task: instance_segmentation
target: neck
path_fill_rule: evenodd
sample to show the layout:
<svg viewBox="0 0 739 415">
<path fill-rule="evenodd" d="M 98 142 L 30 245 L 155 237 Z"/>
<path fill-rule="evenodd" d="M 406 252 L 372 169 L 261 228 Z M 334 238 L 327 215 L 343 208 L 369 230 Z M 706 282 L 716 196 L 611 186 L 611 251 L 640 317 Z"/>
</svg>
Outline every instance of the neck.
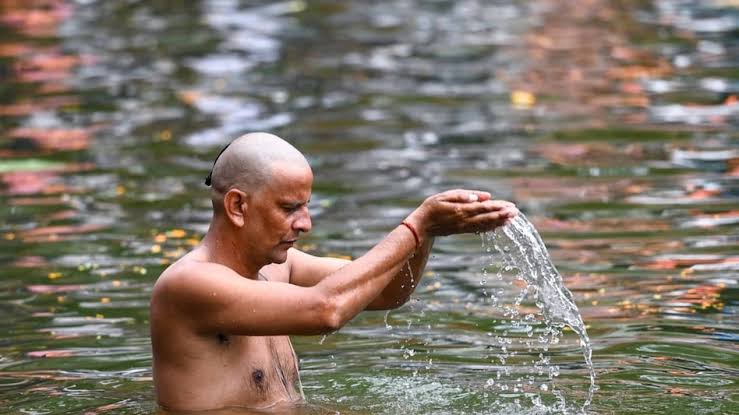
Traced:
<svg viewBox="0 0 739 415">
<path fill-rule="evenodd" d="M 258 273 L 263 265 L 255 263 L 246 254 L 248 250 L 235 237 L 235 232 L 226 224 L 214 217 L 207 233 L 202 241 L 202 246 L 205 250 L 208 261 L 220 264 L 229 267 L 239 274 L 247 278 L 253 279 L 257 279 Z"/>
</svg>

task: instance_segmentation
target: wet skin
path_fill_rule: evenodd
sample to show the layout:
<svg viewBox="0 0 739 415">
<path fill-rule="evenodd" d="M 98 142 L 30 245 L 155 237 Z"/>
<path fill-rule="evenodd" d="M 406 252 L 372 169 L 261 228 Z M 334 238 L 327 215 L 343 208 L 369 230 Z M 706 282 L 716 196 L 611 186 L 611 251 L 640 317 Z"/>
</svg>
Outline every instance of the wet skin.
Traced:
<svg viewBox="0 0 739 415">
<path fill-rule="evenodd" d="M 223 333 L 203 334 L 194 333 L 185 322 L 178 321 L 176 317 L 168 318 L 165 310 L 152 325 L 154 339 L 163 339 L 155 344 L 157 387 L 160 405 L 165 408 L 175 408 L 206 409 L 233 406 L 255 408 L 265 408 L 280 402 L 300 402 L 302 398 L 297 386 L 298 380 L 298 366 L 289 336 L 247 336 Z M 287 281 L 285 266 L 271 265 L 264 268 L 260 274 L 273 281 Z M 172 272 L 198 265 L 200 252 L 196 251 L 184 257 L 173 267 Z"/>
<path fill-rule="evenodd" d="M 166 269 L 155 283 L 150 308 L 154 384 L 159 405 L 170 410 L 209 410 L 230 407 L 267 408 L 280 404 L 301 402 L 302 397 L 296 385 L 299 381 L 298 364 L 288 336 L 324 334 L 337 330 L 362 310 L 396 308 L 406 301 L 418 282 L 411 279 L 411 275 L 421 276 L 434 236 L 493 229 L 516 216 L 517 210 L 508 202 L 491 200 L 488 193 L 455 190 L 430 197 L 406 219 L 420 234 L 419 240 L 404 226 L 398 226 L 366 254 L 352 261 L 311 256 L 291 247 L 301 234 L 311 230 L 311 221 L 307 206 L 311 195 L 312 173 L 309 167 L 279 165 L 267 189 L 250 194 L 233 188 L 223 198 L 223 214 L 215 216 L 207 235 L 199 246 Z"/>
<path fill-rule="evenodd" d="M 226 240 L 206 237 L 203 244 L 183 257 L 165 271 L 158 280 L 152 300 L 151 316 L 155 382 L 159 404 L 164 408 L 181 409 L 209 409 L 233 406 L 256 408 L 268 407 L 278 402 L 299 402 L 303 398 L 296 386 L 299 376 L 296 358 L 288 336 L 251 336 L 212 327 L 199 327 L 183 315 L 171 296 L 178 291 L 162 290 L 174 280 L 186 279 L 194 273 L 208 273 L 208 265 L 226 265 L 229 269 L 222 275 L 205 277 L 225 281 L 226 286 L 239 283 L 238 279 L 250 279 L 268 283 L 289 283 L 290 277 L 287 262 L 288 252 L 301 233 L 310 231 L 311 223 L 307 208 L 313 174 L 287 174 L 271 188 L 248 200 L 249 208 L 248 225 L 238 229 L 239 235 Z M 235 243 L 240 252 L 248 253 L 230 262 L 221 260 L 218 254 L 226 252 Z M 209 286 L 196 284 L 197 295 L 208 295 Z M 196 302 L 192 305 L 201 315 L 209 312 L 208 307 L 199 307 Z M 251 269 L 263 263 L 269 263 L 254 273 Z"/>
</svg>

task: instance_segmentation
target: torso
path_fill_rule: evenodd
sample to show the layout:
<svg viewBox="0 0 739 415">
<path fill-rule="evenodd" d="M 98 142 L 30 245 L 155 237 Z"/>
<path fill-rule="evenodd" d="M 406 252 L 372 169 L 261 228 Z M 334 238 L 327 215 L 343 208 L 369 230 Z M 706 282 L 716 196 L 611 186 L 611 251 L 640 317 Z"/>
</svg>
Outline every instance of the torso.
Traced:
<svg viewBox="0 0 739 415">
<path fill-rule="evenodd" d="M 234 406 L 238 407 L 265 408 L 280 403 L 302 401 L 297 360 L 288 336 L 242 336 L 225 333 L 214 333 L 200 336 L 166 310 L 152 314 L 151 324 L 154 353 L 154 376 L 158 402 L 164 408 L 193 410 L 219 408 Z M 272 264 L 263 268 L 260 274 L 267 280 L 288 282 L 289 278 L 288 272 L 284 266 Z"/>
</svg>

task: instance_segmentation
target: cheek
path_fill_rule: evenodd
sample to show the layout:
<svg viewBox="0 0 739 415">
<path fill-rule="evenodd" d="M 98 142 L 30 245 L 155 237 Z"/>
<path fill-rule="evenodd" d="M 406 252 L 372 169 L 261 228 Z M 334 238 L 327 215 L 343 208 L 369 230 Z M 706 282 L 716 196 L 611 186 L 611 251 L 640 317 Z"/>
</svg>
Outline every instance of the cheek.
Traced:
<svg viewBox="0 0 739 415">
<path fill-rule="evenodd" d="M 267 223 L 269 227 L 272 232 L 283 232 L 290 229 L 292 225 L 292 220 L 290 215 L 285 214 L 281 213 L 277 213 L 270 217 Z"/>
</svg>

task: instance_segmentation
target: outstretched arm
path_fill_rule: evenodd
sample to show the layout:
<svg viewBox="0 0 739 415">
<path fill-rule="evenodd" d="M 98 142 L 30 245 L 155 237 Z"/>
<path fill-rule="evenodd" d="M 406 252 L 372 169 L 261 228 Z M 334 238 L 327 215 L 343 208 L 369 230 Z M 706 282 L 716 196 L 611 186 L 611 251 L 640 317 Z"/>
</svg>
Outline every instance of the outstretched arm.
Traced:
<svg viewBox="0 0 739 415">
<path fill-rule="evenodd" d="M 152 297 L 152 315 L 165 314 L 175 319 L 186 319 L 196 332 L 254 335 L 318 334 L 337 330 L 375 300 L 401 270 L 416 249 L 416 239 L 406 226 L 398 226 L 386 237 L 364 255 L 342 266 L 311 287 L 302 287 L 287 283 L 255 281 L 239 275 L 227 267 L 216 264 L 190 261 L 157 282 Z M 418 232 L 421 245 L 429 244 L 434 236 L 491 230 L 503 224 L 516 215 L 517 209 L 507 202 L 488 200 L 488 193 L 457 190 L 431 196 L 406 219 Z M 475 194 L 476 202 L 468 198 L 471 193 Z"/>
<path fill-rule="evenodd" d="M 428 238 L 417 251 L 413 252 L 409 260 L 402 264 L 399 270 L 392 278 L 390 282 L 374 300 L 367 306 L 366 310 L 385 310 L 399 307 L 405 303 L 418 285 L 421 278 L 433 244 L 433 238 Z M 295 249 L 291 249 L 288 256 L 288 260 L 290 271 L 290 283 L 304 287 L 313 287 L 329 275 L 350 263 L 351 260 L 328 257 L 320 257 L 311 255 Z"/>
<path fill-rule="evenodd" d="M 287 283 L 260 281 L 247 278 L 220 264 L 190 260 L 177 264 L 157 281 L 152 294 L 151 313 L 153 331 L 162 331 L 161 322 L 177 320 L 186 322 L 193 332 L 203 335 L 212 335 L 217 333 L 256 336 L 311 334 L 320 334 L 336 331 L 368 305 L 379 294 L 410 256 L 415 247 L 415 241 L 408 231 L 398 227 L 367 253 L 330 274 L 313 287 L 302 287 Z"/>
<path fill-rule="evenodd" d="M 422 240 L 420 246 L 393 277 L 390 282 L 374 300 L 367 306 L 366 310 L 385 310 L 397 308 L 406 303 L 420 282 L 434 242 L 434 237 L 427 234 Z M 288 257 L 288 262 L 290 269 L 290 283 L 306 287 L 314 286 L 327 276 L 350 263 L 350 260 L 343 259 L 313 256 L 292 248 Z M 481 208 L 497 209 L 506 217 L 501 224 L 512 218 L 517 212 L 513 203 L 502 201 L 491 201 L 489 192 L 467 192 L 452 200 L 462 203 L 468 203 L 479 202 Z M 424 223 L 419 223 L 419 212 L 414 212 L 406 219 L 417 232 Z M 470 200 L 470 193 L 476 195 Z"/>
</svg>

